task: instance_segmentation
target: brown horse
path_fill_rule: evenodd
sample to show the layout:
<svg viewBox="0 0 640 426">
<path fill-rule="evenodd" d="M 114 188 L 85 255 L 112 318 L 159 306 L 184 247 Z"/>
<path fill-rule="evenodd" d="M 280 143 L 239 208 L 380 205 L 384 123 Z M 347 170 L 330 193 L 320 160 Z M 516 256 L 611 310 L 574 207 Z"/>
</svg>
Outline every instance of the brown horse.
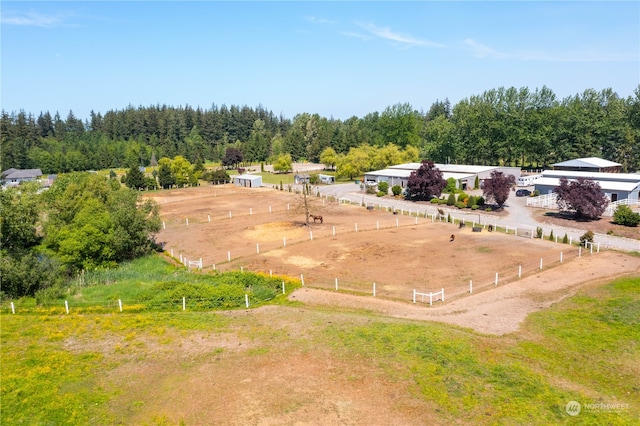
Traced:
<svg viewBox="0 0 640 426">
<path fill-rule="evenodd" d="M 314 223 L 318 222 L 319 221 L 322 225 L 323 221 L 323 217 L 320 215 L 311 215 L 309 216 L 313 219 Z"/>
</svg>

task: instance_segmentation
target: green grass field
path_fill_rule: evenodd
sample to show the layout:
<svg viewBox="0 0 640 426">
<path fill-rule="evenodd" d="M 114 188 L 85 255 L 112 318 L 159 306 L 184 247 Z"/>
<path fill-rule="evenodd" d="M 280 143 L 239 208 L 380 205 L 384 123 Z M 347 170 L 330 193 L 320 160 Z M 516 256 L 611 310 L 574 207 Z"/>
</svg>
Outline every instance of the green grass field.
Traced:
<svg viewBox="0 0 640 426">
<path fill-rule="evenodd" d="M 127 394 L 126 388 L 116 386 L 111 373 L 124 367 L 141 368 L 164 357 L 171 360 L 171 345 L 207 333 L 232 333 L 253 343 L 249 350 L 232 355 L 236 366 L 253 363 L 280 347 L 292 352 L 305 351 L 325 352 L 337 362 L 355 366 L 368 365 L 387 381 L 406 383 L 413 397 L 432 404 L 438 424 L 585 424 L 634 425 L 640 414 L 640 278 L 627 278 L 597 287 L 589 287 L 548 309 L 530 315 L 519 332 L 500 337 L 480 335 L 469 330 L 431 322 L 402 321 L 367 312 L 347 312 L 352 321 L 332 320 L 332 316 L 343 319 L 346 313 L 336 308 L 310 308 L 282 298 L 273 299 L 284 318 L 303 318 L 311 324 L 300 337 L 261 321 L 259 316 L 234 316 L 178 309 L 73 313 L 69 315 L 31 312 L 12 314 L 3 309 L 1 336 L 1 423 L 9 425 L 124 424 L 132 413 L 147 419 L 144 424 L 176 424 L 181 421 L 167 416 L 173 407 L 153 408 L 141 395 Z M 77 289 L 78 301 L 88 304 L 121 298 L 146 302 L 151 290 L 160 292 L 186 284 L 198 287 L 198 278 L 177 274 L 163 261 L 144 259 L 108 276 L 85 277 L 102 283 Z M 183 375 L 211 364 L 212 359 L 201 355 L 180 370 Z M 564 406 L 574 399 L 585 407 L 577 417 L 568 416 Z M 603 410 L 598 404 L 624 404 L 613 410 Z M 126 409 L 114 401 L 126 401 Z M 410 396 L 397 395 L 399 402 Z M 281 363 L 288 363 L 285 352 Z M 162 280 L 169 274 L 171 281 Z"/>
</svg>

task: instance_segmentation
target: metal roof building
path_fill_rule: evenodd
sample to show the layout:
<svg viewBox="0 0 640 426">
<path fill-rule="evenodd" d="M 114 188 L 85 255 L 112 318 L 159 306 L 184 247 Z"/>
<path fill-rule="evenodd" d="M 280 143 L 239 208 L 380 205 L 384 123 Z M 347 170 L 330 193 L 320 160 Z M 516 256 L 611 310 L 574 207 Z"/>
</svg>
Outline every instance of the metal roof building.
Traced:
<svg viewBox="0 0 640 426">
<path fill-rule="evenodd" d="M 520 177 L 521 173 L 520 168 L 514 167 L 492 166 L 467 165 L 451 164 L 443 164 L 435 163 L 435 167 L 441 171 L 445 180 L 452 178 L 456 180 L 458 184 L 463 190 L 472 189 L 475 185 L 475 183 L 477 177 L 481 186 L 484 180 L 489 178 L 492 171 L 496 170 L 504 173 L 513 175 L 516 179 Z M 405 189 L 410 173 L 419 169 L 422 163 L 403 163 L 405 164 L 394 165 L 384 169 L 365 173 L 364 178 L 366 183 L 371 184 L 375 184 L 379 182 L 387 182 L 390 186 L 399 185 Z"/>
<path fill-rule="evenodd" d="M 582 158 L 570 160 L 558 163 L 552 164 L 553 170 L 578 171 L 590 172 L 613 173 L 620 172 L 622 164 L 596 157 L 588 157 L 586 158 Z"/>
<path fill-rule="evenodd" d="M 640 174 L 620 173 L 605 173 L 578 171 L 557 170 L 546 170 L 542 172 L 542 177 L 535 181 L 535 189 L 539 191 L 541 195 L 552 193 L 554 189 L 560 185 L 560 179 L 564 177 L 570 180 L 574 180 L 579 177 L 591 179 L 598 183 L 605 194 L 612 202 L 625 199 L 628 199 L 633 202 L 638 202 L 640 189 Z"/>
</svg>

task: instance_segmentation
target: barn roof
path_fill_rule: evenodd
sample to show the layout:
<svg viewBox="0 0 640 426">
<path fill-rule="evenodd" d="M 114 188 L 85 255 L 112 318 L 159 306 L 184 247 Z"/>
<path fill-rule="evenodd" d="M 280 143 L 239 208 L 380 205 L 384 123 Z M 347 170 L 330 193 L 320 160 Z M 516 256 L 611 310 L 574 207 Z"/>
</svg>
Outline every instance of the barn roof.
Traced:
<svg viewBox="0 0 640 426">
<path fill-rule="evenodd" d="M 612 181 L 604 180 L 600 180 L 594 179 L 600 186 L 602 190 L 607 191 L 619 191 L 632 192 L 637 189 L 640 185 L 640 181 L 634 182 Z M 556 187 L 560 185 L 560 178 L 546 177 L 542 177 L 535 181 L 535 186 L 547 186 Z"/>
<path fill-rule="evenodd" d="M 601 168 L 614 167 L 621 166 L 621 164 L 607 160 L 596 157 L 588 157 L 586 158 L 582 158 L 574 159 L 554 164 L 552 166 L 567 167 L 594 168 Z"/>
</svg>

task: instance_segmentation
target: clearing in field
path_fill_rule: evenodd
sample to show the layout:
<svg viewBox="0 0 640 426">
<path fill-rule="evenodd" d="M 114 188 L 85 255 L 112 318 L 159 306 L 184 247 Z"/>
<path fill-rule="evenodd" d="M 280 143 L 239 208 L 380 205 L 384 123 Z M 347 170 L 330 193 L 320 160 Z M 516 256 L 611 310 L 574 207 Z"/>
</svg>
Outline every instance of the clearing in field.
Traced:
<svg viewBox="0 0 640 426">
<path fill-rule="evenodd" d="M 624 274 L 638 269 L 638 262 L 608 258 L 603 254 L 591 255 L 585 251 L 579 260 L 579 249 L 575 246 L 519 237 L 495 231 L 472 232 L 471 226 L 463 227 L 422 217 L 395 215 L 383 210 L 368 210 L 360 206 L 342 205 L 333 200 L 315 200 L 315 213 L 323 214 L 323 223 L 304 224 L 304 215 L 299 212 L 300 196 L 272 189 L 252 189 L 225 186 L 193 188 L 162 193 L 154 197 L 160 204 L 165 227 L 158 236 L 158 240 L 166 242 L 165 249 L 176 258 L 203 259 L 204 270 L 247 270 L 303 279 L 306 292 L 311 288 L 339 289 L 338 299 L 346 303 L 345 291 L 359 296 L 375 296 L 388 302 L 402 302 L 399 315 L 412 306 L 414 290 L 423 294 L 445 290 L 447 306 L 454 306 L 469 298 L 479 298 L 478 291 L 491 290 L 495 299 L 526 300 L 526 307 L 517 308 L 519 315 L 506 309 L 514 319 L 496 331 L 512 331 L 528 312 L 542 307 L 550 298 L 535 293 L 537 289 L 564 298 L 562 291 L 588 281 Z M 507 283 L 512 289 L 525 287 L 517 298 L 504 294 Z M 317 301 L 334 297 L 330 292 L 315 292 L 313 298 Z M 416 306 L 424 307 L 430 299 L 418 296 Z M 373 299 L 369 298 L 360 307 L 371 308 Z M 552 283 L 547 288 L 534 280 Z M 295 297 L 309 301 L 303 292 Z M 496 326 L 482 329 L 490 333 Z M 455 310 L 460 314 L 467 307 Z"/>
</svg>

